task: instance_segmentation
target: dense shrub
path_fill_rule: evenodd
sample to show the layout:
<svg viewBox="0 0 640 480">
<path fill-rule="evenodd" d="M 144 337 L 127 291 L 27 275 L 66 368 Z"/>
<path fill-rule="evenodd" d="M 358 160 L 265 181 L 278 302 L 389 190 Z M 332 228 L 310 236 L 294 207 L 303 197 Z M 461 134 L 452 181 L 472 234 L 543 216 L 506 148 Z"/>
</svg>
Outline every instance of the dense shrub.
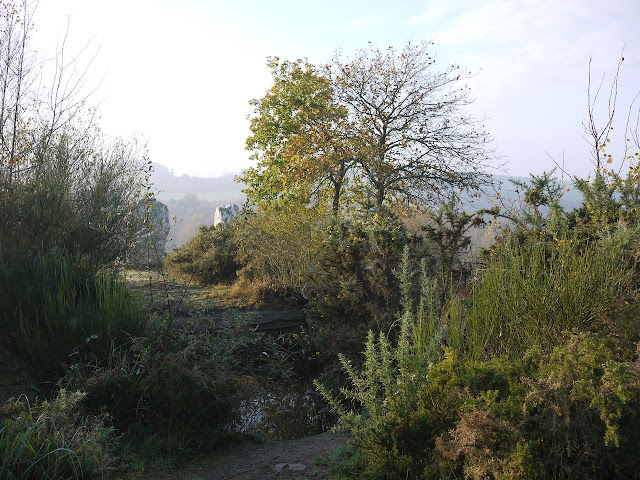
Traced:
<svg viewBox="0 0 640 480">
<path fill-rule="evenodd" d="M 385 335 L 381 333 L 377 339 L 371 332 L 366 344 L 364 364 L 361 371 L 357 371 L 342 355 L 341 359 L 351 386 L 341 390 L 343 400 L 321 389 L 327 399 L 339 414 L 342 425 L 347 428 L 352 437 L 353 444 L 361 450 L 366 471 L 377 478 L 422 478 L 423 474 L 432 470 L 435 464 L 433 456 L 436 438 L 455 422 L 455 405 L 451 390 L 446 384 L 425 380 L 430 366 L 426 360 L 428 356 L 416 355 L 415 344 L 410 338 L 407 322 L 403 322 L 403 331 L 396 347 L 391 346 Z M 439 342 L 433 342 L 434 348 L 439 348 Z"/>
<path fill-rule="evenodd" d="M 282 203 L 254 213 L 248 213 L 239 223 L 236 232 L 236 239 L 239 251 L 239 260 L 243 267 L 238 275 L 255 286 L 288 290 L 302 290 L 307 283 L 310 275 L 316 268 L 325 226 L 325 217 L 321 209 L 308 207 L 294 203 Z"/>
<path fill-rule="evenodd" d="M 637 362 L 621 362 L 615 358 L 605 338 L 594 334 L 566 335 L 565 345 L 555 348 L 551 355 L 541 361 L 535 376 L 525 382 L 529 390 L 524 401 L 526 424 L 538 446 L 536 459 L 547 458 L 546 465 L 541 465 L 548 477 L 589 478 L 636 478 L 637 454 L 640 444 L 640 387 Z"/>
<path fill-rule="evenodd" d="M 523 478 L 636 478 L 637 450 L 640 446 L 640 387 L 637 362 L 617 361 L 604 339 L 594 334 L 566 335 L 566 344 L 545 355 L 534 349 L 517 361 L 502 356 L 482 363 L 457 359 L 453 350 L 444 347 L 444 358 L 431 363 L 435 350 L 419 352 L 411 323 L 405 315 L 398 344 L 393 347 L 383 333 L 376 339 L 371 333 L 367 342 L 363 367 L 359 371 L 343 358 L 343 365 L 350 381 L 350 388 L 341 389 L 341 398 L 322 389 L 351 435 L 351 441 L 361 452 L 365 471 L 376 478 Z"/>
<path fill-rule="evenodd" d="M 32 254 L 61 251 L 82 256 L 85 262 L 96 265 L 107 265 L 123 259 L 127 250 L 133 242 L 140 222 L 136 215 L 137 206 L 145 194 L 145 169 L 141 159 L 143 155 L 134 142 L 118 141 L 108 146 L 99 135 L 81 128 L 76 131 L 69 126 L 64 132 L 47 139 L 40 138 L 41 132 L 35 131 L 27 156 L 31 163 L 23 166 L 11 179 L 0 175 L 0 247 L 8 256 L 20 251 Z"/>
<path fill-rule="evenodd" d="M 393 345 L 387 334 L 374 335 L 370 330 L 365 346 L 364 357 L 361 368 L 356 367 L 340 353 L 340 359 L 347 376 L 348 388 L 340 388 L 340 393 L 336 396 L 316 381 L 317 386 L 340 417 L 341 424 L 348 429 L 354 444 L 362 453 L 363 463 L 367 473 L 377 478 L 420 478 L 427 473 L 437 475 L 438 466 L 434 458 L 436 438 L 454 424 L 456 403 L 453 390 L 444 372 L 453 366 L 452 350 L 443 348 L 447 327 L 440 326 L 434 311 L 429 308 L 430 302 L 422 302 L 415 312 L 409 295 L 410 283 L 408 277 L 408 255 L 406 249 L 400 278 L 403 288 L 402 302 L 405 308 L 398 325 L 397 344 Z M 439 378 L 431 379 L 433 364 L 439 364 Z M 426 291 L 430 280 L 423 278 Z"/>
<path fill-rule="evenodd" d="M 640 392 L 638 352 L 628 352 L 629 339 L 609 336 L 605 333 L 562 333 L 561 328 L 605 329 L 596 320 L 614 305 L 620 285 L 629 286 L 629 264 L 623 252 L 605 241 L 613 256 L 608 258 L 602 250 L 582 253 L 570 250 L 553 253 L 547 265 L 543 247 L 540 258 L 523 256 L 511 271 L 526 278 L 510 288 L 518 291 L 509 305 L 519 305 L 523 310 L 514 319 L 525 317 L 527 304 L 533 310 L 541 300 L 526 290 L 540 288 L 540 295 L 549 295 L 550 305 L 520 327 L 531 329 L 525 333 L 506 330 L 482 337 L 474 335 L 472 320 L 476 306 L 453 299 L 439 312 L 434 306 L 435 287 L 427 275 L 422 276 L 422 301 L 414 308 L 408 257 L 404 256 L 400 277 L 403 312 L 395 332 L 368 335 L 361 368 L 340 357 L 349 385 L 335 394 L 318 385 L 339 415 L 362 459 L 362 466 L 373 478 L 638 478 L 634 466 L 640 444 Z M 562 319 L 563 307 L 576 311 L 575 319 Z M 501 263 L 499 272 L 509 271 L 508 263 Z M 576 291 L 576 299 L 562 292 Z M 486 328 L 495 328 L 485 316 Z M 596 307 L 596 300 L 603 301 L 602 310 Z M 536 268 L 527 268 L 528 262 L 535 262 Z M 586 284 L 594 282 L 595 292 Z"/>
<path fill-rule="evenodd" d="M 465 391 L 461 395 L 459 420 L 456 426 L 437 439 L 437 448 L 452 471 L 467 478 L 481 479 L 486 478 L 636 478 L 637 449 L 640 445 L 638 430 L 640 419 L 640 384 L 637 377 L 638 362 L 623 362 L 616 359 L 603 337 L 593 334 L 565 334 L 566 345 L 556 347 L 551 354 L 541 354 L 539 350 L 532 349 L 521 359 L 513 361 L 504 357 L 485 362 L 465 362 L 458 365 L 456 380 Z"/>
<path fill-rule="evenodd" d="M 484 215 L 497 215 L 500 210 L 496 207 L 489 209 L 480 209 L 472 213 L 464 211 L 462 202 L 457 196 L 453 195 L 446 201 L 442 201 L 439 207 L 430 211 L 427 217 L 427 223 L 421 227 L 422 235 L 419 236 L 423 248 L 429 252 L 429 256 L 433 259 L 432 276 L 445 283 L 452 279 L 459 279 L 467 277 L 471 272 L 472 266 L 469 261 L 471 257 L 470 252 L 471 239 L 470 232 L 474 229 L 481 228 L 486 225 Z M 445 289 L 448 285 L 442 285 Z"/>
<path fill-rule="evenodd" d="M 193 275 L 196 280 L 208 284 L 213 284 L 223 281 L 228 281 L 236 279 L 236 273 L 240 266 L 236 259 L 238 252 L 238 247 L 235 235 L 235 224 L 222 224 L 215 226 L 200 226 L 199 230 L 185 245 L 175 248 L 173 253 L 166 257 L 165 263 L 170 270 L 189 276 Z"/>
<path fill-rule="evenodd" d="M 368 329 L 373 328 L 386 330 L 393 320 L 393 316 L 399 307 L 398 279 L 394 271 L 400 260 L 403 248 L 407 241 L 406 230 L 402 222 L 391 212 L 385 211 L 357 220 L 334 220 L 327 228 L 327 233 L 320 253 L 319 264 L 311 280 L 311 290 L 317 316 L 313 320 L 319 329 L 332 332 L 331 352 L 351 353 L 361 345 Z"/>
</svg>

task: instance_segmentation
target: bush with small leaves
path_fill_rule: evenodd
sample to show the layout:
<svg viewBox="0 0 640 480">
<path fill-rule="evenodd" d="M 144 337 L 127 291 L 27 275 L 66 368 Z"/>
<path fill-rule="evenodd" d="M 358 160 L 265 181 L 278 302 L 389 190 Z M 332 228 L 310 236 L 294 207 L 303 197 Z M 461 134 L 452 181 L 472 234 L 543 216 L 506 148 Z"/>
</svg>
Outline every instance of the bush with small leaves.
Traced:
<svg viewBox="0 0 640 480">
<path fill-rule="evenodd" d="M 235 240 L 234 224 L 221 224 L 216 226 L 200 226 L 199 231 L 183 245 L 174 249 L 173 253 L 166 257 L 165 263 L 169 270 L 187 276 L 193 276 L 197 281 L 207 284 L 236 280 L 236 273 L 240 266 L 237 260 L 238 246 Z"/>
<path fill-rule="evenodd" d="M 397 292 L 399 284 L 395 271 L 407 240 L 406 230 L 402 222 L 392 213 L 385 210 L 360 219 L 352 220 L 334 220 L 328 226 L 317 269 L 313 276 L 310 290 L 317 309 L 315 323 L 319 329 L 341 333 L 332 335 L 332 353 L 342 352 L 351 354 L 355 353 L 366 337 L 366 333 L 371 327 L 387 331 L 400 304 Z"/>
</svg>

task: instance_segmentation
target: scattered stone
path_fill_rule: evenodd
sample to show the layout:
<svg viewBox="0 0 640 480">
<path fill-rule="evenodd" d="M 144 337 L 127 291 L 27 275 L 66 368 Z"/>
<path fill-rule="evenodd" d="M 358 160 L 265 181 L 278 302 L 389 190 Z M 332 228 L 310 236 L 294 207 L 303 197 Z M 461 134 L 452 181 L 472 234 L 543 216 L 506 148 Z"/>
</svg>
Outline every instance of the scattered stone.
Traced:
<svg viewBox="0 0 640 480">
<path fill-rule="evenodd" d="M 306 470 L 307 466 L 303 464 L 289 464 L 289 470 L 299 472 Z"/>
<path fill-rule="evenodd" d="M 279 463 L 274 467 L 274 471 L 279 473 L 280 472 L 287 466 L 287 463 Z"/>
</svg>

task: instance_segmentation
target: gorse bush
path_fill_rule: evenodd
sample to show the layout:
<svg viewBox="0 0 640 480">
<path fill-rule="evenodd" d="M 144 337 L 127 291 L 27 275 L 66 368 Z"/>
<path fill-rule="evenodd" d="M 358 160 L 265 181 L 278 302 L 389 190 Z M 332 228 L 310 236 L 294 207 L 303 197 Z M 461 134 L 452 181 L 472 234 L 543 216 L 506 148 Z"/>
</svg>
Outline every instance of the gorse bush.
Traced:
<svg viewBox="0 0 640 480">
<path fill-rule="evenodd" d="M 33 365 L 46 374 L 61 374 L 65 365 L 91 358 L 105 358 L 113 347 L 125 343 L 130 336 L 140 335 L 144 330 L 145 318 L 140 305 L 128 292 L 123 281 L 106 273 L 98 273 L 85 265 L 81 258 L 61 254 L 36 257 L 0 257 L 0 327 L 9 333 L 20 353 Z"/>
<path fill-rule="evenodd" d="M 638 478 L 635 466 L 640 438 L 640 383 L 637 378 L 639 363 L 619 361 L 603 338 L 594 334 L 566 335 L 564 345 L 545 355 L 534 348 L 515 360 L 504 357 L 478 362 L 459 359 L 453 350 L 434 340 L 430 349 L 420 351 L 411 332 L 416 326 L 404 315 L 398 342 L 393 346 L 383 333 L 377 338 L 371 333 L 366 344 L 363 367 L 358 370 L 341 358 L 351 386 L 340 389 L 340 396 L 319 388 L 341 417 L 340 422 L 351 434 L 351 442 L 362 452 L 362 467 L 374 478 L 526 478 Z M 441 357 L 434 362 L 426 360 Z"/>
<path fill-rule="evenodd" d="M 415 345 L 411 339 L 408 325 L 405 319 L 402 324 L 403 329 L 397 346 L 392 346 L 383 333 L 377 338 L 371 333 L 366 343 L 364 364 L 361 371 L 356 371 L 345 358 L 340 357 L 352 387 L 340 390 L 342 399 L 331 394 L 320 387 L 325 397 L 339 414 L 341 423 L 351 434 L 353 444 L 361 450 L 366 471 L 377 478 L 419 478 L 434 465 L 435 438 L 455 421 L 455 405 L 448 389 L 436 382 L 424 381 L 430 370 L 429 356 L 440 356 L 436 350 L 431 350 L 432 355 L 417 355 Z M 441 342 L 433 341 L 432 345 L 439 350 Z"/>
<path fill-rule="evenodd" d="M 215 226 L 200 226 L 198 233 L 191 237 L 185 245 L 175 248 L 173 253 L 166 257 L 165 264 L 170 270 L 184 275 L 193 276 L 196 280 L 206 284 L 212 284 L 223 281 L 230 281 L 237 278 L 236 272 L 241 266 L 236 259 L 238 255 L 238 247 L 235 235 L 235 227 L 233 223 L 228 225 L 222 224 Z"/>
<path fill-rule="evenodd" d="M 395 215 L 388 211 L 383 211 L 364 218 L 351 220 L 334 220 L 328 225 L 325 238 L 320 251 L 317 268 L 310 280 L 310 295 L 315 305 L 315 324 L 321 329 L 332 332 L 331 353 L 350 353 L 359 348 L 369 328 L 384 329 L 388 328 L 399 305 L 398 279 L 394 271 L 400 260 L 403 248 L 407 240 L 405 227 Z M 341 335 L 334 335 L 338 330 Z"/>
<path fill-rule="evenodd" d="M 565 344 L 555 348 L 551 355 L 539 363 L 539 368 L 534 377 L 525 381 L 529 390 L 523 403 L 525 417 L 537 444 L 536 459 L 547 458 L 547 464 L 539 466 L 546 472 L 547 477 L 600 478 L 630 478 L 636 476 L 637 449 L 640 444 L 640 383 L 638 377 L 638 362 L 622 362 L 616 359 L 606 339 L 601 336 L 586 333 L 577 335 L 565 335 Z"/>
<path fill-rule="evenodd" d="M 597 232 L 614 230 L 621 220 L 624 224 L 637 224 L 640 218 L 640 164 L 630 164 L 626 177 L 615 171 L 603 168 L 595 172 L 594 179 L 576 179 L 575 184 L 583 197 L 582 205 L 568 218 L 575 224 L 575 228 L 586 236 L 592 236 Z"/>
<path fill-rule="evenodd" d="M 433 277 L 445 282 L 453 277 L 457 279 L 467 277 L 471 271 L 470 263 L 461 261 L 465 252 L 470 253 L 471 238 L 468 234 L 475 228 L 481 228 L 487 225 L 483 217 L 487 215 L 496 215 L 500 210 L 496 207 L 489 209 L 481 209 L 472 213 L 468 213 L 463 210 L 461 200 L 454 194 L 446 201 L 442 201 L 439 207 L 431 211 L 428 217 L 428 224 L 421 226 L 423 248 L 430 250 L 430 255 L 434 260 Z"/>
<path fill-rule="evenodd" d="M 477 479 L 488 478 L 586 478 L 595 479 L 618 478 L 637 478 L 636 463 L 639 441 L 638 424 L 640 420 L 639 385 L 636 374 L 638 363 L 618 361 L 604 338 L 595 334 L 565 334 L 565 345 L 556 347 L 549 355 L 533 348 L 517 360 L 500 357 L 484 362 L 458 362 L 451 379 L 458 385 L 459 419 L 455 427 L 438 437 L 436 449 L 442 456 L 451 476 Z"/>
<path fill-rule="evenodd" d="M 21 403 L 7 403 L 0 411 L 0 480 L 42 479 L 72 479 L 101 478 L 111 465 L 112 460 L 111 453 L 113 430 L 108 424 L 108 419 L 105 415 L 97 416 L 83 416 L 80 407 L 84 394 L 61 390 L 55 400 L 34 407 Z"/>
</svg>

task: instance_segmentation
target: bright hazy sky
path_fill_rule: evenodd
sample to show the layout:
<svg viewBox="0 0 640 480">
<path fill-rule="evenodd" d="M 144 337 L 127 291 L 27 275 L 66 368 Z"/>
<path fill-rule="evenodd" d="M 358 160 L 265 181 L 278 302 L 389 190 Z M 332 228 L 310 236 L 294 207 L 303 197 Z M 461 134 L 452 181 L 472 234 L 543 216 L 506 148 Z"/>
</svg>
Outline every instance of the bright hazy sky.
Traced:
<svg viewBox="0 0 640 480">
<path fill-rule="evenodd" d="M 471 110 L 474 115 L 487 118 L 484 126 L 495 139 L 494 146 L 510 175 L 525 175 L 553 168 L 551 157 L 564 162 L 569 173 L 585 175 L 592 169 L 581 123 L 586 116 L 588 62 L 593 57 L 592 70 L 596 84 L 606 72 L 604 85 L 608 88 L 624 45 L 624 60 L 621 71 L 616 132 L 621 135 L 626 122 L 628 105 L 640 89 L 640 0 L 425 0 L 339 0 L 308 1 L 293 0 L 39 0 L 33 48 L 48 56 L 70 19 L 68 50 L 72 54 L 90 41 L 88 51 L 100 50 L 91 68 L 93 84 L 102 83 L 90 101 L 100 104 L 102 129 L 111 136 L 140 136 L 148 140 L 150 159 L 183 174 L 211 177 L 249 167 L 249 153 L 243 149 L 248 132 L 249 99 L 262 97 L 272 81 L 265 62 L 268 55 L 290 60 L 306 57 L 315 64 L 327 63 L 338 46 L 346 58 L 370 42 L 382 49 L 392 45 L 401 50 L 406 41 L 435 40 L 436 65 L 457 64 L 478 73 L 469 83 L 476 100 Z M 607 111 L 603 101 L 600 112 Z"/>
</svg>

